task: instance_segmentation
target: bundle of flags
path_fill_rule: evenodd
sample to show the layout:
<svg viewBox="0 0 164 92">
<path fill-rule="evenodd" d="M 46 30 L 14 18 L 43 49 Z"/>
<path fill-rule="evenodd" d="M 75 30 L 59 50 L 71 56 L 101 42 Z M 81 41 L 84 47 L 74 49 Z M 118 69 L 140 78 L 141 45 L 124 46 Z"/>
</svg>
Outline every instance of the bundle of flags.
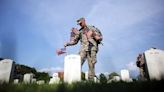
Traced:
<svg viewBox="0 0 164 92">
<path fill-rule="evenodd" d="M 70 34 L 70 41 L 75 41 L 76 40 L 75 37 L 76 34 L 74 33 L 78 33 L 76 32 L 78 31 L 73 28 Z M 61 48 L 56 50 L 56 54 L 59 55 L 66 53 L 66 46 L 65 48 Z"/>
<path fill-rule="evenodd" d="M 75 39 L 75 34 L 76 33 L 72 32 L 70 34 L 70 41 L 74 41 Z"/>
<path fill-rule="evenodd" d="M 60 55 L 66 53 L 66 48 L 61 48 L 56 50 L 57 55 Z"/>
</svg>

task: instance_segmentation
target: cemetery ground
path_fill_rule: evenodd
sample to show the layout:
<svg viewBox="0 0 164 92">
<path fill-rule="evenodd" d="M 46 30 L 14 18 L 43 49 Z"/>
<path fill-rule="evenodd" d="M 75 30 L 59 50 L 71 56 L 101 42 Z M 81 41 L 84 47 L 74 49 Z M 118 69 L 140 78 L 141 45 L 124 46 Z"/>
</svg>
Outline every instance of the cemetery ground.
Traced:
<svg viewBox="0 0 164 92">
<path fill-rule="evenodd" d="M 142 81 L 126 82 L 120 81 L 120 82 L 102 83 L 84 82 L 80 82 L 69 84 L 64 83 L 54 84 L 39 84 L 41 85 L 35 84 L 22 84 L 24 83 L 14 84 L 11 83 L 7 84 L 0 84 L 0 92 L 138 92 L 142 91 L 149 92 L 164 92 L 164 80 L 160 80 L 162 81 Z"/>
</svg>

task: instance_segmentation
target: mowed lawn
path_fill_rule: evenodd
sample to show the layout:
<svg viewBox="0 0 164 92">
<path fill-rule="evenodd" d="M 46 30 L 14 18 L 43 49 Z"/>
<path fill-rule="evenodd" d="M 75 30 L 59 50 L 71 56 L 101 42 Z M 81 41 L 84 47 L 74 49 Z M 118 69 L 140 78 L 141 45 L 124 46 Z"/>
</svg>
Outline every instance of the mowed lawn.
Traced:
<svg viewBox="0 0 164 92">
<path fill-rule="evenodd" d="M 140 81 L 125 83 L 127 82 L 115 82 L 102 84 L 100 83 L 82 82 L 70 84 L 63 83 L 59 84 L 51 84 L 53 85 L 45 84 L 40 85 L 36 84 L 21 84 L 23 83 L 17 84 L 0 84 L 0 92 L 144 92 L 142 91 L 149 92 L 164 92 L 164 82 L 163 80 L 161 81 L 150 81 L 140 82 Z"/>
</svg>

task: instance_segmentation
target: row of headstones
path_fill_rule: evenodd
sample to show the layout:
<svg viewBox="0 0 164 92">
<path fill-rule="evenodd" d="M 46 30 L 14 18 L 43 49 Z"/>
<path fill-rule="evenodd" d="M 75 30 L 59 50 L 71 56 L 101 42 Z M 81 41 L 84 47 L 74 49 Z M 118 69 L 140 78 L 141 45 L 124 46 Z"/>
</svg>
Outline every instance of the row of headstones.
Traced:
<svg viewBox="0 0 164 92">
<path fill-rule="evenodd" d="M 144 52 L 146 61 L 147 69 L 149 76 L 150 79 L 155 79 L 159 80 L 163 78 L 164 74 L 164 51 L 156 49 L 151 49 L 147 51 Z M 73 82 L 77 81 L 81 81 L 81 65 L 80 56 L 78 55 L 68 55 L 65 57 L 64 64 L 64 82 L 72 83 Z M 14 62 L 12 60 L 6 59 L 5 60 L 1 60 L 0 65 L 0 80 L 1 82 L 6 81 L 4 82 L 9 82 L 9 80 L 10 80 L 12 76 L 11 76 L 13 72 L 13 68 Z M 130 76 L 129 75 L 126 70 L 122 71 L 121 75 L 121 79 L 123 80 L 127 80 L 127 79 L 129 80 L 130 78 L 126 76 Z M 54 82 L 52 81 L 59 81 L 59 78 L 51 78 L 50 80 L 50 84 Z"/>
<path fill-rule="evenodd" d="M 81 60 L 79 55 L 68 55 L 65 57 L 64 66 L 64 81 L 70 83 L 74 82 L 75 81 L 81 81 Z M 121 77 L 119 76 L 114 76 L 112 80 L 113 81 L 120 81 L 120 80 L 128 82 L 132 82 L 132 79 L 130 78 L 129 71 L 125 69 L 124 69 L 122 70 L 121 71 Z M 88 72 L 86 72 L 85 75 L 85 79 L 88 80 Z M 100 81 L 96 78 L 98 77 L 94 77 L 94 82 L 98 82 Z"/>
<path fill-rule="evenodd" d="M 0 83 L 8 83 L 12 81 L 16 84 L 20 82 L 19 79 L 13 79 L 14 71 L 15 62 L 13 60 L 9 59 L 1 59 L 0 62 Z M 23 82 L 24 83 L 32 83 L 43 84 L 46 82 L 43 80 L 36 81 L 36 80 L 34 77 L 33 79 L 34 75 L 35 74 L 29 73 L 25 74 L 24 73 Z"/>
<path fill-rule="evenodd" d="M 146 63 L 147 71 L 146 71 L 149 78 L 147 79 L 152 80 L 160 80 L 164 79 L 164 51 L 159 49 L 153 48 L 151 48 L 151 49 L 144 52 L 145 58 Z M 80 56 L 78 55 L 68 55 L 65 57 L 64 66 L 64 81 L 70 83 L 74 81 L 80 81 L 81 79 L 81 65 Z M 122 70 L 121 71 L 121 76 L 120 80 L 122 80 L 127 82 L 131 82 L 133 80 L 130 78 L 129 71 L 125 69 L 124 69 Z M 119 76 L 116 76 L 114 80 L 119 80 Z"/>
<path fill-rule="evenodd" d="M 64 69 L 64 82 L 72 83 L 73 82 L 77 81 L 81 81 L 81 69 L 80 56 L 78 55 L 70 55 L 66 57 L 65 56 Z M 0 71 L 1 69 L 0 74 L 1 75 L 0 78 L 1 82 L 7 82 L 7 83 L 9 82 L 11 77 L 12 77 L 13 73 L 12 74 L 13 70 L 14 62 L 12 60 L 8 59 L 5 59 L 0 62 Z M 43 80 L 36 81 L 35 77 L 34 79 L 34 74 L 30 73 L 26 74 L 25 74 L 23 78 L 23 82 L 26 83 L 33 83 L 42 84 L 46 82 Z M 50 78 L 49 84 L 58 83 L 60 83 L 60 79 L 57 73 L 56 74 L 55 73 L 51 79 Z M 126 70 L 122 70 L 121 77 L 122 75 L 122 80 L 129 81 L 129 72 Z M 120 80 L 120 77 L 118 76 L 116 76 L 112 79 L 118 81 Z M 88 80 L 88 72 L 85 72 L 85 79 Z M 14 84 L 19 83 L 19 79 L 14 79 Z M 96 76 L 94 79 L 95 82 L 99 82 Z"/>
<path fill-rule="evenodd" d="M 71 82 L 81 81 L 81 65 L 80 56 L 78 55 L 69 55 L 65 57 L 64 68 L 64 82 L 73 83 Z M 13 73 L 14 65 L 15 64 L 13 60 L 7 59 L 5 59 L 0 61 L 0 80 L 3 84 L 3 82 L 7 82 L 8 83 L 12 77 Z M 23 78 L 23 82 L 26 83 L 37 83 L 39 84 L 46 83 L 42 80 L 38 81 L 37 82 L 35 78 L 33 78 L 34 76 L 34 74 L 30 73 L 26 74 L 25 74 Z M 50 79 L 49 84 L 58 83 L 60 82 L 60 79 L 58 75 L 56 73 L 56 76 L 54 76 Z M 88 72 L 86 72 L 85 75 L 86 80 L 88 80 Z M 14 82 L 14 83 L 18 83 L 19 81 L 19 79 L 15 79 Z M 98 82 L 98 80 L 96 76 L 94 79 L 95 82 Z M 124 73 L 123 72 L 123 76 L 128 74 Z M 123 79 L 127 80 L 126 78 Z M 118 79 L 117 77 L 116 79 Z M 129 74 L 128 75 L 129 77 Z"/>
<path fill-rule="evenodd" d="M 43 80 L 38 80 L 37 82 L 35 78 L 32 78 L 31 81 L 25 81 L 21 82 L 27 84 L 33 83 L 40 84 L 45 84 L 45 81 Z M 19 79 L 14 79 L 13 83 L 15 84 L 22 83 L 20 82 L 19 83 Z"/>
<path fill-rule="evenodd" d="M 37 81 L 35 77 L 34 79 L 34 74 L 32 73 L 26 73 L 28 74 L 24 74 L 23 81 L 23 83 L 27 84 L 31 83 L 44 84 L 46 82 L 43 80 L 39 80 Z M 21 83 L 19 81 L 19 79 L 14 79 L 13 83 L 14 81 L 14 85 L 15 84 Z"/>
<path fill-rule="evenodd" d="M 110 80 L 113 81 L 117 82 L 121 80 L 128 82 L 132 82 L 132 80 L 129 75 L 129 71 L 125 69 L 123 70 L 121 70 L 121 77 L 119 76 L 115 76 Z M 28 74 L 25 74 L 23 79 L 23 83 L 31 83 L 44 84 L 45 83 L 44 80 L 35 81 L 37 80 L 34 78 L 33 79 L 34 75 L 35 74 L 30 73 L 26 73 Z M 50 79 L 49 84 L 57 84 L 61 82 L 60 77 L 59 79 L 59 74 L 58 73 L 54 73 L 52 78 Z M 88 80 L 88 72 L 85 72 L 85 80 Z M 98 82 L 97 83 L 100 81 L 96 78 L 98 77 L 94 77 L 94 82 Z M 19 81 L 19 79 L 15 79 L 14 82 L 16 85 Z M 80 79 L 79 81 L 81 81 Z"/>
</svg>

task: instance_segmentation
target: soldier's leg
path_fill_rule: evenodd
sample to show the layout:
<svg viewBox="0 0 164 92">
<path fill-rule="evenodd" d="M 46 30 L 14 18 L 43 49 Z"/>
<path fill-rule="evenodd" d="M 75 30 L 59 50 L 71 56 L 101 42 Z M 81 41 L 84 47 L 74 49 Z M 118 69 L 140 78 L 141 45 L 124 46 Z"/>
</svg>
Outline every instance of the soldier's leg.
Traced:
<svg viewBox="0 0 164 92">
<path fill-rule="evenodd" d="M 140 67 L 140 70 L 141 80 L 144 80 L 144 71 L 142 67 Z"/>
<path fill-rule="evenodd" d="M 81 67 L 83 65 L 86 59 L 87 54 L 86 51 L 80 51 L 79 54 L 81 58 Z"/>
<path fill-rule="evenodd" d="M 89 70 L 88 74 L 89 72 L 88 76 L 89 74 L 89 79 L 93 80 L 95 75 L 95 70 L 96 56 L 96 51 L 89 51 L 91 52 L 87 52 L 87 56 L 88 62 Z"/>
</svg>

